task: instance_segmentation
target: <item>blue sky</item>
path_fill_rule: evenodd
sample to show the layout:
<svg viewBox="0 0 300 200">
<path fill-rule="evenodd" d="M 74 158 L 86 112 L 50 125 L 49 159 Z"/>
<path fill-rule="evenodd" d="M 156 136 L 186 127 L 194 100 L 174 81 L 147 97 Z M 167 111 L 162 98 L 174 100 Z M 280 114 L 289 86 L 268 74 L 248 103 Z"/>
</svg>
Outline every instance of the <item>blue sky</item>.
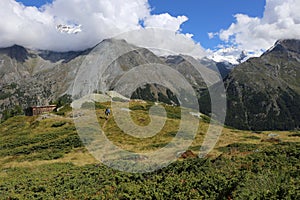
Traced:
<svg viewBox="0 0 300 200">
<path fill-rule="evenodd" d="M 22 2 L 24 5 L 29 6 L 34 6 L 39 7 L 47 3 L 51 3 L 53 1 L 51 0 L 17 0 L 18 2 Z"/>
<path fill-rule="evenodd" d="M 209 40 L 207 33 L 210 32 L 217 32 L 223 29 L 227 29 L 235 20 L 234 15 L 238 13 L 246 14 L 252 17 L 262 17 L 264 9 L 265 4 L 265 0 L 197 0 L 169 0 L 165 1 L 159 0 L 150 0 L 150 5 L 154 8 L 153 13 L 157 14 L 167 12 L 174 16 L 181 15 L 185 15 L 190 19 L 182 25 L 183 32 L 188 32 L 194 34 L 194 39 L 199 42 L 200 42 L 203 47 L 208 48 L 212 48 L 218 45 L 221 41 L 217 38 Z"/>
<path fill-rule="evenodd" d="M 252 17 L 262 17 L 264 12 L 265 0 L 193 0 L 183 1 L 185 0 L 149 0 L 149 3 L 152 9 L 152 13 L 155 14 L 168 13 L 173 16 L 184 15 L 190 19 L 181 26 L 183 33 L 190 33 L 194 35 L 193 39 L 197 42 L 200 42 L 203 47 L 212 49 L 223 42 L 217 37 L 210 39 L 208 37 L 208 32 L 217 32 L 223 29 L 227 29 L 235 20 L 234 15 L 238 13 L 245 14 Z M 39 7 L 47 3 L 51 3 L 51 0 L 17 0 L 27 6 L 34 6 Z"/>
</svg>

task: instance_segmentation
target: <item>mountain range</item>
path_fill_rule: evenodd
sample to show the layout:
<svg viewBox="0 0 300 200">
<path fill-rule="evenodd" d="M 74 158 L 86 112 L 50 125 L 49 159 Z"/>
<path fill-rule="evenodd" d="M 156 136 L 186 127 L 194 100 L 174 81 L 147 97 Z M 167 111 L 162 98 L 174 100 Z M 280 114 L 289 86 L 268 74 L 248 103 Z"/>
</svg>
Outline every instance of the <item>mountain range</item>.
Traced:
<svg viewBox="0 0 300 200">
<path fill-rule="evenodd" d="M 241 129 L 260 130 L 269 130 L 278 129 L 283 130 L 299 128 L 300 122 L 300 59 L 300 41 L 291 39 L 277 41 L 275 45 L 260 57 L 250 59 L 234 67 L 227 63 L 219 63 L 207 58 L 200 60 L 184 55 L 172 55 L 165 57 L 159 57 L 146 48 L 142 48 L 129 44 L 125 40 L 107 39 L 90 49 L 78 52 L 54 52 L 28 49 L 17 45 L 0 49 L 0 117 L 10 110 L 24 109 L 30 106 L 46 105 L 64 95 L 78 94 L 83 96 L 82 92 L 92 88 L 93 92 L 100 92 L 114 90 L 125 93 L 128 86 L 123 84 L 120 80 L 122 76 L 136 67 L 148 64 L 166 65 L 179 72 L 189 83 L 197 94 L 200 104 L 200 111 L 206 114 L 210 114 L 208 87 L 215 88 L 218 83 L 213 81 L 207 84 L 199 74 L 195 72 L 195 65 L 199 64 L 208 76 L 221 74 L 226 90 L 228 107 L 226 121 L 226 125 Z M 171 89 L 158 84 L 146 84 L 136 89 L 131 97 L 141 99 L 176 104 L 180 103 Z M 101 62 L 96 65 L 91 65 L 94 59 Z M 88 85 L 92 82 L 98 85 Z M 74 89 L 74 84 L 80 85 Z M 164 83 L 163 76 L 160 81 Z M 81 66 L 86 63 L 86 67 Z"/>
<path fill-rule="evenodd" d="M 299 128 L 300 124 L 300 40 L 287 39 L 289 40 L 278 40 L 275 45 L 258 58 L 252 58 L 234 68 L 232 72 L 223 80 L 226 88 L 228 104 L 226 124 L 237 128 L 255 130 L 268 130 L 272 129 L 285 130 Z"/>
<path fill-rule="evenodd" d="M 47 105 L 62 96 L 76 94 L 80 96 L 82 93 L 90 90 L 90 84 L 95 83 L 100 81 L 99 85 L 95 85 L 92 92 L 103 92 L 113 90 L 118 90 L 122 91 L 126 90 L 127 85 L 120 85 L 119 80 L 125 73 L 136 67 L 150 63 L 155 64 L 166 65 L 179 70 L 186 79 L 191 82 L 194 89 L 198 90 L 206 88 L 206 85 L 199 75 L 192 73 L 193 67 L 187 60 L 187 56 L 181 55 L 165 57 L 159 57 L 147 49 L 128 44 L 125 40 L 107 39 L 90 49 L 78 52 L 61 52 L 43 51 L 27 49 L 21 46 L 15 45 L 11 47 L 0 49 L 0 116 L 5 111 L 9 111 L 17 107 L 23 109 L 32 106 L 36 106 Z M 139 95 L 144 88 L 150 88 L 146 85 L 134 93 L 135 98 L 143 98 L 149 100 L 158 100 L 167 103 L 175 103 L 169 99 L 172 95 L 167 88 L 154 84 L 151 88 L 147 95 Z M 206 71 L 217 76 L 217 72 L 209 68 L 216 67 L 216 62 L 210 61 L 211 63 L 206 63 Z M 85 63 L 97 59 L 97 65 L 90 65 Z M 73 88 L 75 80 L 79 87 Z M 198 63 L 194 58 L 189 57 L 188 59 Z M 165 81 L 162 76 L 162 82 Z"/>
</svg>

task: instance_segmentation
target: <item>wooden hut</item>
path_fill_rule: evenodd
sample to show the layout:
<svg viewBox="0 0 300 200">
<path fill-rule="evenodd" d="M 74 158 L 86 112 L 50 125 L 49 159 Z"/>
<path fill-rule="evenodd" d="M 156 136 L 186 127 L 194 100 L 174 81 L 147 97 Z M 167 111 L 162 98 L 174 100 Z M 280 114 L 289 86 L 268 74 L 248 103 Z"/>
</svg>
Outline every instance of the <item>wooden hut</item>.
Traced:
<svg viewBox="0 0 300 200">
<path fill-rule="evenodd" d="M 27 115 L 34 116 L 39 115 L 45 113 L 54 111 L 57 107 L 56 105 L 49 105 L 45 106 L 33 106 L 28 109 Z"/>
</svg>

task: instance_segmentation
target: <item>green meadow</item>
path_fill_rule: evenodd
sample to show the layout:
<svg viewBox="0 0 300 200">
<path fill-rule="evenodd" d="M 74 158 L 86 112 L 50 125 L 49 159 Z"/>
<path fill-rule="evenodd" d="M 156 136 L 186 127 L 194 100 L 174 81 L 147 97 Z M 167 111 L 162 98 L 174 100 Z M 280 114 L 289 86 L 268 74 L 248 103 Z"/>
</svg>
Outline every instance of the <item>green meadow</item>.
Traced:
<svg viewBox="0 0 300 200">
<path fill-rule="evenodd" d="M 150 173 L 128 173 L 109 168 L 94 158 L 84 146 L 77 132 L 70 107 L 57 113 L 51 113 L 33 117 L 21 116 L 12 117 L 0 124 L 0 199 L 300 199 L 300 131 L 263 131 L 259 132 L 245 131 L 224 127 L 221 135 L 213 150 L 203 158 L 197 157 L 208 130 L 210 118 L 206 116 L 197 119 L 198 129 L 192 143 L 189 148 L 193 156 L 179 157 L 177 161 L 166 167 Z M 167 118 L 163 127 L 155 136 L 147 138 L 137 138 L 127 134 L 118 127 L 113 115 L 105 116 L 104 111 L 110 103 L 96 103 L 96 115 L 99 124 L 109 140 L 119 147 L 128 151 L 140 153 L 155 151 L 167 145 L 176 136 L 182 119 L 182 108 L 163 105 L 166 110 Z M 146 126 L 150 124 L 149 109 L 154 103 L 132 101 L 128 111 L 133 122 L 140 126 Z M 164 120 L 158 113 L 152 117 L 160 120 Z M 84 104 L 83 109 L 88 109 L 90 105 Z M 213 126 L 220 126 L 216 122 Z"/>
</svg>

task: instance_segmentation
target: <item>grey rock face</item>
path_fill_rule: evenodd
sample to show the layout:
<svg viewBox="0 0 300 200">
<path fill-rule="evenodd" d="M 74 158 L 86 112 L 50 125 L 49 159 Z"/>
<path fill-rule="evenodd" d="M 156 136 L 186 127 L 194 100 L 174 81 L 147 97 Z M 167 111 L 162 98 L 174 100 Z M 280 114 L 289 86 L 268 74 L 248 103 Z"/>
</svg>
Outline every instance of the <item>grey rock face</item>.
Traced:
<svg viewBox="0 0 300 200">
<path fill-rule="evenodd" d="M 160 65 L 167 66 L 171 69 L 179 71 L 183 75 L 196 91 L 206 87 L 202 77 L 198 75 L 193 69 L 193 63 L 199 63 L 198 61 L 182 56 L 182 62 L 175 63 L 172 57 L 166 59 L 158 57 L 147 49 L 128 44 L 125 40 L 108 39 L 103 41 L 91 49 L 79 52 L 60 52 L 42 51 L 27 49 L 16 45 L 8 48 L 0 49 L 0 115 L 4 110 L 11 109 L 18 105 L 24 108 L 31 106 L 42 105 L 46 105 L 55 100 L 62 95 L 67 94 L 80 97 L 93 92 L 104 92 L 112 90 L 117 90 L 125 95 L 128 85 L 120 82 L 120 78 L 133 70 L 139 69 L 140 66 L 147 66 L 154 70 L 159 70 L 159 68 L 154 68 Z M 154 100 L 170 99 L 175 95 L 166 86 L 150 83 L 151 89 L 150 93 L 154 93 Z M 212 70 L 205 68 L 209 85 L 215 81 L 211 78 L 217 74 Z M 134 97 L 148 99 L 149 94 L 141 93 Z M 147 87 L 147 82 L 140 85 L 140 87 Z M 159 79 L 163 82 L 165 77 L 161 76 Z M 151 73 L 142 75 L 151 77 Z M 133 84 L 138 80 L 132 79 Z M 134 90 L 131 94 L 134 95 Z"/>
</svg>

